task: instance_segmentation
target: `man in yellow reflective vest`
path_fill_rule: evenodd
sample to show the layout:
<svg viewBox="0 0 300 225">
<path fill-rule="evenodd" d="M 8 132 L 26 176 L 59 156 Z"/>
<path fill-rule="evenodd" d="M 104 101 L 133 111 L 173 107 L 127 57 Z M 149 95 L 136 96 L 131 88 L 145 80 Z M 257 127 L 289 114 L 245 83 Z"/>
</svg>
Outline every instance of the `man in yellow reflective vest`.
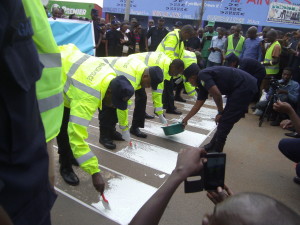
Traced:
<svg viewBox="0 0 300 225">
<path fill-rule="evenodd" d="M 134 93 L 134 89 L 126 77 L 122 76 L 116 76 L 115 71 L 111 69 L 109 65 L 105 63 L 100 59 L 80 52 L 76 46 L 69 44 L 60 47 L 62 59 L 64 88 L 64 102 L 65 108 L 62 126 L 60 133 L 57 138 L 58 148 L 70 155 L 69 160 L 61 162 L 60 172 L 65 181 L 71 185 L 79 185 L 79 180 L 72 168 L 70 160 L 72 153 L 83 170 L 92 176 L 92 181 L 95 189 L 101 193 L 104 191 L 104 182 L 101 176 L 97 158 L 90 149 L 86 141 L 88 134 L 87 130 L 89 123 L 97 109 L 104 105 L 117 108 L 123 110 L 127 108 L 127 101 Z"/>
<path fill-rule="evenodd" d="M 153 90 L 157 90 L 158 85 L 163 81 L 163 72 L 158 66 L 148 67 L 140 60 L 132 57 L 108 57 L 102 58 L 115 70 L 117 74 L 121 74 L 125 75 L 132 85 L 135 91 L 139 90 L 142 88 L 147 88 L 151 87 Z M 119 126 L 122 131 L 122 139 L 129 142 L 130 140 L 130 133 L 140 137 L 146 137 L 146 134 L 140 131 L 138 127 L 131 127 L 129 134 L 128 114 L 128 110 L 123 110 L 117 109 L 116 113 L 111 109 L 106 109 L 102 108 L 104 109 L 99 113 L 100 137 L 99 142 L 109 149 L 113 149 L 117 148 L 113 141 L 115 130 L 115 126 L 118 119 L 119 123 Z M 132 117 L 145 118 L 146 102 L 138 106 L 138 107 Z M 141 127 L 143 127 L 143 124 L 139 123 L 137 124 Z M 108 132 L 103 134 L 105 130 Z"/>
<path fill-rule="evenodd" d="M 161 123 L 168 124 L 163 114 L 163 93 L 165 94 L 164 86 L 164 82 L 171 80 L 173 76 L 177 76 L 183 72 L 184 66 L 183 61 L 179 59 L 175 59 L 172 61 L 168 56 L 161 52 L 146 52 L 142 53 L 133 54 L 129 56 L 140 60 L 144 62 L 148 67 L 154 66 L 158 66 L 162 69 L 164 77 L 164 81 L 158 85 L 157 90 L 152 90 L 152 96 L 155 114 L 159 117 Z M 135 105 L 134 114 L 132 122 L 132 130 L 133 130 L 139 127 L 144 127 L 145 117 L 142 113 L 138 113 L 139 107 L 144 108 L 147 101 L 147 97 L 144 87 L 135 92 Z M 170 95 L 164 96 L 169 98 L 168 101 L 172 101 L 174 106 L 174 93 L 173 96 L 168 96 Z M 173 90 L 170 91 L 173 93 Z"/>
<path fill-rule="evenodd" d="M 270 43 L 266 50 L 266 55 L 265 53 L 264 61 L 261 63 L 265 66 L 266 72 L 266 76 L 263 80 L 261 85 L 261 89 L 264 89 L 266 92 L 269 88 L 270 80 L 278 75 L 279 71 L 279 60 L 281 52 L 281 46 L 279 42 L 277 40 L 277 32 L 272 29 L 266 33 L 266 40 L 269 44 Z"/>
<path fill-rule="evenodd" d="M 225 43 L 224 50 L 225 48 L 225 54 L 226 56 L 230 54 L 230 53 L 234 53 L 236 56 L 240 56 L 240 55 L 242 52 L 243 46 L 245 39 L 241 34 L 242 28 L 243 27 L 239 24 L 238 23 L 235 27 L 235 31 L 234 34 L 229 35 L 226 42 Z"/>
</svg>

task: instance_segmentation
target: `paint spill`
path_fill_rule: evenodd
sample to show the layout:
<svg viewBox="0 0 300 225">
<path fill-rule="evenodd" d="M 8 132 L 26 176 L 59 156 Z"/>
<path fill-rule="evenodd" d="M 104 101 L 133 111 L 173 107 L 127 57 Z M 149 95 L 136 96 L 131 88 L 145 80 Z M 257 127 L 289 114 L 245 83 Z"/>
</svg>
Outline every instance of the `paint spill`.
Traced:
<svg viewBox="0 0 300 225">
<path fill-rule="evenodd" d="M 146 132 L 156 136 L 174 141 L 180 143 L 194 147 L 199 147 L 206 138 L 206 135 L 186 130 L 184 132 L 174 135 L 166 136 L 164 133 L 162 128 L 161 127 L 162 125 L 157 123 L 146 121 L 145 123 L 145 127 L 140 129 L 142 129 Z"/>
<path fill-rule="evenodd" d="M 105 192 L 105 196 L 109 199 L 109 208 L 106 203 L 104 204 L 102 200 L 96 203 L 92 203 L 93 208 L 94 207 L 106 216 L 122 224 L 128 224 L 136 213 L 149 198 L 155 193 L 157 189 L 151 186 L 135 180 L 128 177 L 120 176 L 120 177 L 112 179 L 108 181 L 108 187 Z"/>
<path fill-rule="evenodd" d="M 136 162 L 149 167 L 163 172 L 169 174 L 172 172 L 176 165 L 177 157 L 177 152 L 150 144 L 137 141 L 132 141 L 134 148 L 126 147 L 122 149 L 116 153 L 118 155 Z"/>
<path fill-rule="evenodd" d="M 157 174 L 157 173 L 153 175 L 157 176 L 162 179 L 167 175 L 165 174 Z"/>
</svg>

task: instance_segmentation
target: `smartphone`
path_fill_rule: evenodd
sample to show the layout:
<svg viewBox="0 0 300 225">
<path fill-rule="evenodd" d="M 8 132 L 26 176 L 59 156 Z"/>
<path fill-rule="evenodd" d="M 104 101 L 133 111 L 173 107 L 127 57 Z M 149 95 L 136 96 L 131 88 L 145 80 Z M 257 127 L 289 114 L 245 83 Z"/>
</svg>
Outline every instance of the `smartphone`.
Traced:
<svg viewBox="0 0 300 225">
<path fill-rule="evenodd" d="M 216 190 L 218 186 L 224 188 L 225 171 L 226 159 L 226 154 L 224 153 L 209 153 L 204 157 L 207 158 L 207 162 L 204 165 L 204 175 L 203 179 L 204 189 L 207 190 Z"/>
</svg>

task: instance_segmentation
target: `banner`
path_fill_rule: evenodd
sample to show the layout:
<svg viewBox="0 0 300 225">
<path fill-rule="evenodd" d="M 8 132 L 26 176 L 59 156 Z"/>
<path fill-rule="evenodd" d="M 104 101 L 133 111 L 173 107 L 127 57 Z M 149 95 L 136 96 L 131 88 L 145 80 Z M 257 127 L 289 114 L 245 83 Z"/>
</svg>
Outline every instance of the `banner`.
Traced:
<svg viewBox="0 0 300 225">
<path fill-rule="evenodd" d="M 206 0 L 204 11 L 203 20 L 209 20 L 228 23 L 237 23 L 261 26 L 282 27 L 296 29 L 298 30 L 297 23 L 292 23 L 285 19 L 280 22 L 269 19 L 268 15 L 269 13 L 269 8 L 275 3 L 289 6 L 298 10 L 298 14 L 291 18 L 299 17 L 299 12 L 300 0 Z M 131 4 L 130 15 L 136 15 L 165 17 L 181 19 L 199 20 L 200 10 L 202 4 L 202 0 L 145 0 L 141 1 L 135 0 L 131 0 Z M 126 4 L 126 0 L 104 0 L 103 11 L 111 13 L 119 13 L 124 14 Z"/>
<path fill-rule="evenodd" d="M 95 46 L 94 35 L 93 23 L 88 21 L 73 20 L 65 19 L 58 19 L 60 18 L 55 19 L 49 18 L 49 22 L 55 39 L 58 45 L 62 45 L 72 43 L 74 44 L 83 52 L 90 55 L 95 55 L 94 46 Z"/>
<path fill-rule="evenodd" d="M 270 7 L 267 20 L 271 22 L 279 23 L 294 24 L 300 24 L 300 6 L 284 4 L 282 3 L 275 3 L 275 2 L 271 4 Z"/>
</svg>

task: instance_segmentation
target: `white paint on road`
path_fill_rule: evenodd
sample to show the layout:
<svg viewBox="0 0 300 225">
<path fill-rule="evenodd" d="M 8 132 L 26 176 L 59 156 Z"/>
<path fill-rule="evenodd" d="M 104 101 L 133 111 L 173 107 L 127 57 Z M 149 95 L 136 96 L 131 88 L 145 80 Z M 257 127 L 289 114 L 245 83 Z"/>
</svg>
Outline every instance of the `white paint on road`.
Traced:
<svg viewBox="0 0 300 225">
<path fill-rule="evenodd" d="M 162 125 L 158 123 L 146 121 L 145 123 L 145 127 L 141 130 L 143 130 L 146 132 L 159 137 L 171 140 L 175 142 L 181 143 L 187 145 L 194 147 L 199 147 L 206 138 L 206 135 L 190 131 L 185 130 L 184 132 L 178 134 L 167 136 L 164 133 L 162 128 Z"/>
<path fill-rule="evenodd" d="M 172 151 L 161 147 L 150 144 L 151 143 L 142 142 L 135 140 L 133 141 L 132 142 L 132 147 L 126 146 L 128 147 L 124 148 L 116 153 L 118 155 L 128 159 L 149 167 L 163 172 L 169 174 L 171 174 L 172 170 L 175 168 L 177 159 L 177 152 Z"/>
<path fill-rule="evenodd" d="M 128 224 L 136 213 L 149 198 L 155 193 L 157 189 L 151 186 L 135 180 L 124 176 L 119 177 L 108 180 L 108 186 L 105 192 L 105 196 L 109 203 L 109 204 L 105 203 L 102 199 L 96 203 L 92 203 L 92 207 L 93 206 L 103 214 L 109 218 L 122 224 Z"/>
</svg>

